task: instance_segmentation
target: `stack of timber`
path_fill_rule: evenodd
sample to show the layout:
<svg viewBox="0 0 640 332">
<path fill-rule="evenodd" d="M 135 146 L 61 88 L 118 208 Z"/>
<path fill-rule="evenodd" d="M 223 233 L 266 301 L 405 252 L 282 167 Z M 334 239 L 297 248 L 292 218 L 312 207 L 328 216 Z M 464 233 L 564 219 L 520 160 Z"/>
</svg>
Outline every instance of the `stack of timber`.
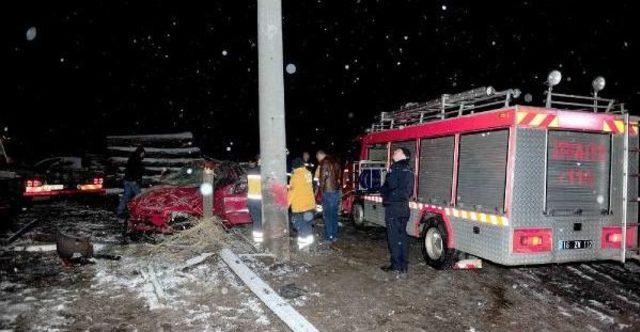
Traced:
<svg viewBox="0 0 640 332">
<path fill-rule="evenodd" d="M 203 160 L 201 152 L 199 148 L 193 145 L 193 135 L 190 131 L 181 133 L 144 135 L 135 135 L 107 136 L 107 149 L 109 157 L 108 159 L 113 168 L 116 172 L 116 180 L 121 181 L 124 176 L 124 171 L 128 158 L 139 145 L 145 146 L 145 157 L 143 161 L 145 168 L 145 174 L 143 178 L 143 184 L 148 185 L 153 185 L 160 184 L 164 176 L 181 171 L 194 165 L 201 164 Z"/>
</svg>

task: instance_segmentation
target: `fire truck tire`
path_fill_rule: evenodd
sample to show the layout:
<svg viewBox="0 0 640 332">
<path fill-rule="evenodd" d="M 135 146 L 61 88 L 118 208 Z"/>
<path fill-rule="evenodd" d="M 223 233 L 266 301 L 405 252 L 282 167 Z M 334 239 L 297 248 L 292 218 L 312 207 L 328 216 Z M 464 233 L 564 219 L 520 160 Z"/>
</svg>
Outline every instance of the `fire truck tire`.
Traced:
<svg viewBox="0 0 640 332">
<path fill-rule="evenodd" d="M 422 241 L 422 251 L 426 264 L 438 270 L 443 270 L 452 267 L 455 262 L 456 250 L 452 248 L 447 247 L 448 234 L 443 222 L 437 219 L 433 218 L 428 220 L 423 228 L 421 237 Z"/>
<path fill-rule="evenodd" d="M 357 202 L 354 202 L 352 206 L 351 217 L 353 223 L 356 228 L 363 228 L 366 222 L 365 223 L 364 212 L 364 208 L 362 204 Z"/>
</svg>

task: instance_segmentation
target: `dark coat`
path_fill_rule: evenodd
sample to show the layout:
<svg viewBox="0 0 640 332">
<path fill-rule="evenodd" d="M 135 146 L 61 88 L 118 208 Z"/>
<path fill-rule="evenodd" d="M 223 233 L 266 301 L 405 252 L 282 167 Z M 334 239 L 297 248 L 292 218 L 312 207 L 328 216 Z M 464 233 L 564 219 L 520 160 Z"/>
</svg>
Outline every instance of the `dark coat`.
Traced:
<svg viewBox="0 0 640 332">
<path fill-rule="evenodd" d="M 383 204 L 385 207 L 385 215 L 392 217 L 408 217 L 410 214 L 408 203 L 413 193 L 414 178 L 414 174 L 409 165 L 409 160 L 405 159 L 394 163 L 387 174 L 385 182 L 381 189 L 381 193 L 383 198 Z"/>
<path fill-rule="evenodd" d="M 140 155 L 134 152 L 128 159 L 125 171 L 125 175 L 124 180 L 127 181 L 138 182 L 140 185 L 144 172 L 144 168 L 142 164 L 142 159 Z"/>
</svg>

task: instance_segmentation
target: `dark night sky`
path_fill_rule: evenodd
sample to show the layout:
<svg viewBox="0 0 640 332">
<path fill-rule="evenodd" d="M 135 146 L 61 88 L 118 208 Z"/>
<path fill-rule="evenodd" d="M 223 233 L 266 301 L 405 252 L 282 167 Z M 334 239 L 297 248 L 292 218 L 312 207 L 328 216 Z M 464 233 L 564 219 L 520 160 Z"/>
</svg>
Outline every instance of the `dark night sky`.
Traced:
<svg viewBox="0 0 640 332">
<path fill-rule="evenodd" d="M 499 89 L 517 87 L 533 95 L 533 104 L 541 104 L 543 83 L 549 70 L 559 68 L 565 76 L 557 91 L 588 94 L 593 76 L 602 75 L 608 80 L 603 96 L 619 98 L 632 105 L 640 105 L 640 84 L 637 77 L 638 33 L 634 33 L 639 8 L 635 1 L 599 1 L 589 5 L 586 1 L 447 1 L 283 0 L 285 64 L 295 64 L 297 72 L 285 75 L 288 147 L 294 152 L 322 148 L 343 153 L 354 144 L 349 141 L 370 124 L 375 114 L 412 101 L 423 101 L 445 93 L 453 93 L 488 84 Z M 218 158 L 246 158 L 256 153 L 258 145 L 256 1 L 32 1 L 3 6 L 2 78 L 5 83 L 0 121 L 33 157 L 100 149 L 105 134 L 152 133 L 192 130 L 204 150 Z M 29 42 L 24 34 L 33 25 L 37 30 L 37 37 Z M 225 150 L 233 142 L 231 153 Z"/>
</svg>

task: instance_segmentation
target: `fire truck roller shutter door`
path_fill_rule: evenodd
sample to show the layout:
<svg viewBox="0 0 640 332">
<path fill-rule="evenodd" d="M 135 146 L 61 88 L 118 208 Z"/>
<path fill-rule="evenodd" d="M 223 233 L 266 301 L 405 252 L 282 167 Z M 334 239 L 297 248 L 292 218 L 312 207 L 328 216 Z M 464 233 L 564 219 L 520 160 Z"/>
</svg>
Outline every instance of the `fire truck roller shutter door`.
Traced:
<svg viewBox="0 0 640 332">
<path fill-rule="evenodd" d="M 508 139 L 508 129 L 462 135 L 460 143 L 457 197 L 458 208 L 497 214 L 504 213 L 504 203 Z"/>
<path fill-rule="evenodd" d="M 547 176 L 547 213 L 551 215 L 603 215 L 609 211 L 610 187 L 610 159 L 611 135 L 607 134 L 574 132 L 570 131 L 556 131 L 548 131 Z"/>
<path fill-rule="evenodd" d="M 419 201 L 442 206 L 448 206 L 451 200 L 451 189 L 453 178 L 454 136 L 429 139 L 422 139 L 421 144 L 418 195 Z"/>
</svg>

